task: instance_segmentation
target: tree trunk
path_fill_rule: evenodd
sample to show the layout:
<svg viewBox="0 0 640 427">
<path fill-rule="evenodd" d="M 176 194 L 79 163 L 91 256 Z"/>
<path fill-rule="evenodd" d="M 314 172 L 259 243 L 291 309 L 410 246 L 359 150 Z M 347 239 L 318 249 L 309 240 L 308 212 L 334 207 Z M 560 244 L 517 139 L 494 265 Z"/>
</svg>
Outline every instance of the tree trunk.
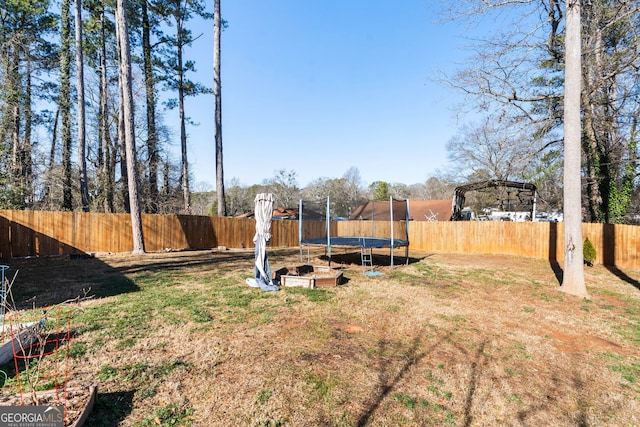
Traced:
<svg viewBox="0 0 640 427">
<path fill-rule="evenodd" d="M 126 150 L 129 196 L 131 211 L 132 232 L 133 240 L 133 253 L 145 253 L 141 214 L 139 203 L 137 167 L 135 144 L 134 113 L 134 107 L 132 86 L 131 63 L 127 16 L 127 0 L 117 0 L 116 19 L 117 36 L 119 40 L 120 55 L 119 60 L 119 75 L 121 83 L 123 107 L 124 137 Z"/>
<path fill-rule="evenodd" d="M 583 114 L 583 129 L 584 133 L 582 143 L 585 156 L 586 201 L 586 210 L 588 214 L 587 221 L 592 222 L 602 222 L 602 214 L 601 210 L 602 202 L 602 198 L 600 192 L 600 182 L 601 157 L 597 145 L 597 137 L 594 130 L 595 124 L 593 106 L 586 104 Z"/>
<path fill-rule="evenodd" d="M 214 83 L 215 119 L 215 145 L 216 167 L 216 184 L 217 206 L 217 212 L 218 216 L 222 217 L 226 216 L 226 201 L 224 185 L 223 162 L 222 127 L 222 110 L 221 87 L 221 15 L 220 6 L 221 0 L 214 0 Z"/>
<path fill-rule="evenodd" d="M 53 169 L 55 162 L 56 143 L 57 139 L 58 130 L 58 126 L 60 115 L 60 109 L 59 106 L 56 110 L 54 117 L 51 140 L 51 144 L 49 156 L 49 169 Z"/>
<path fill-rule="evenodd" d="M 18 47 L 14 45 L 11 55 L 11 59 L 8 71 L 7 81 L 9 88 L 9 100 L 6 111 L 10 111 L 10 116 L 11 162 L 11 184 L 14 189 L 21 191 L 22 169 L 21 154 L 22 150 L 20 138 L 21 128 L 21 116 L 22 112 L 20 106 L 20 74 L 19 70 L 20 56 Z M 14 197 L 13 203 L 18 202 Z"/>
<path fill-rule="evenodd" d="M 75 0 L 75 39 L 76 61 L 77 93 L 77 120 L 78 132 L 77 136 L 78 146 L 78 160 L 80 187 L 80 193 L 83 212 L 89 212 L 89 195 L 87 178 L 86 155 L 86 136 L 85 113 L 85 101 L 83 57 L 82 38 L 82 23 L 81 0 Z"/>
<path fill-rule="evenodd" d="M 142 40 L 146 96 L 147 136 L 147 145 L 149 169 L 149 199 L 148 208 L 150 213 L 157 213 L 158 209 L 158 141 L 155 116 L 155 78 L 153 70 L 150 36 L 151 29 L 148 14 L 148 5 L 146 0 L 142 0 Z"/>
<path fill-rule="evenodd" d="M 580 0 L 568 0 L 566 8 L 566 36 L 565 43 L 566 49 L 564 111 L 564 228 L 564 269 L 561 290 L 573 295 L 586 298 L 587 294 L 584 277 L 582 230 L 581 185 L 581 138 L 582 134 L 581 123 L 581 45 Z"/>
<path fill-rule="evenodd" d="M 31 59 L 27 57 L 26 87 L 25 94 L 24 118 L 25 122 L 24 127 L 24 138 L 22 154 L 23 174 L 25 193 L 25 198 L 28 207 L 33 206 L 34 200 L 33 170 L 32 147 L 31 139 L 33 122 L 32 111 L 32 81 L 31 76 L 32 70 L 31 63 Z"/>
<path fill-rule="evenodd" d="M 70 52 L 71 40 L 70 31 L 69 0 L 62 0 L 61 7 L 61 41 L 60 64 L 60 88 L 59 105 L 61 113 L 61 123 L 62 127 L 61 134 L 63 178 L 63 193 L 62 210 L 73 210 L 72 195 L 71 147 L 72 143 L 71 130 L 71 113 L 70 62 Z"/>
<path fill-rule="evenodd" d="M 99 137 L 99 151 L 98 160 L 100 192 L 104 200 L 104 212 L 114 212 L 114 182 L 115 166 L 114 161 L 115 155 L 109 131 L 109 114 L 108 89 L 106 36 L 105 25 L 106 21 L 105 14 L 104 5 L 102 5 L 100 18 L 101 22 L 101 37 L 100 72 L 100 76 Z"/>
<path fill-rule="evenodd" d="M 121 100 L 119 107 L 118 120 L 118 132 L 117 147 L 120 159 L 121 191 L 121 195 L 123 203 L 123 208 L 126 213 L 131 213 L 128 181 L 127 160 L 127 153 L 125 139 L 124 111 L 123 104 L 124 94 L 123 96 L 122 82 L 120 82 L 119 87 L 120 100 Z"/>
<path fill-rule="evenodd" d="M 187 151 L 186 122 L 184 104 L 185 95 L 184 90 L 183 48 L 182 35 L 182 23 L 181 18 L 176 18 L 176 30 L 178 42 L 177 57 L 178 79 L 178 94 L 179 110 L 180 130 L 181 152 L 182 187 L 183 195 L 183 208 L 186 213 L 190 213 L 190 200 L 189 177 Z M 177 17 L 181 16 L 178 13 Z"/>
</svg>

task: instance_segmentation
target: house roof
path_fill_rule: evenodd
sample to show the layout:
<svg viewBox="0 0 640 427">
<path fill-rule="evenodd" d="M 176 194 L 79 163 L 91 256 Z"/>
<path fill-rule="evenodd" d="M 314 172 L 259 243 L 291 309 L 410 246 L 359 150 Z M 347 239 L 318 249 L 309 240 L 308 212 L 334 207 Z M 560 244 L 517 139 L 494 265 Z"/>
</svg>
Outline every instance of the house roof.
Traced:
<svg viewBox="0 0 640 427">
<path fill-rule="evenodd" d="M 452 213 L 452 200 L 449 199 L 445 200 L 409 200 L 409 215 L 411 220 L 420 221 L 449 221 Z"/>
<path fill-rule="evenodd" d="M 409 200 L 409 220 L 422 221 L 434 220 L 441 221 L 449 221 L 451 216 L 452 200 Z M 349 218 L 351 220 L 361 219 L 368 220 L 372 219 L 377 220 L 386 221 L 390 220 L 390 206 L 388 201 L 373 201 L 359 206 Z M 394 220 L 405 220 L 405 214 L 406 206 L 403 201 L 402 203 L 393 203 L 393 216 Z"/>
<path fill-rule="evenodd" d="M 390 221 L 390 205 L 389 201 L 382 201 L 369 201 L 359 206 L 349 217 L 350 220 L 371 220 Z M 393 204 L 393 216 L 394 220 L 405 220 L 406 204 L 404 201 L 396 201 Z"/>
</svg>

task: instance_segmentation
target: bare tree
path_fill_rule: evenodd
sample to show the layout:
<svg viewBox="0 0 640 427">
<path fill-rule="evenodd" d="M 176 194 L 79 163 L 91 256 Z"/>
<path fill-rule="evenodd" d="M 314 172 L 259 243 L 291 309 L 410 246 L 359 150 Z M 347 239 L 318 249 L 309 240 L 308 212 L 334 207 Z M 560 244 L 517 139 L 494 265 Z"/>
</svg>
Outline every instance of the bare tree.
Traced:
<svg viewBox="0 0 640 427">
<path fill-rule="evenodd" d="M 451 199 L 457 182 L 451 177 L 443 175 L 441 172 L 437 172 L 437 175 L 429 177 L 424 184 L 413 184 L 412 189 L 411 198 L 421 200 L 436 200 Z"/>
<path fill-rule="evenodd" d="M 132 87 L 131 62 L 127 14 L 127 0 L 117 0 L 116 15 L 116 26 L 119 43 L 119 75 L 122 94 L 123 121 L 127 168 L 129 197 L 133 238 L 133 253 L 144 253 L 145 249 L 143 237 L 141 213 L 139 201 L 137 165 L 135 143 L 134 114 L 134 105 Z"/>
<path fill-rule="evenodd" d="M 306 202 L 310 202 L 318 206 L 324 205 L 328 196 L 331 204 L 330 208 L 332 216 L 343 217 L 348 217 L 365 199 L 362 195 L 363 191 L 360 187 L 360 176 L 357 168 L 352 167 L 344 174 L 342 178 L 320 178 L 315 180 L 306 187 L 303 191 L 303 197 Z"/>
<path fill-rule="evenodd" d="M 363 186 L 359 169 L 352 165 L 343 175 L 343 177 L 347 199 L 346 200 L 346 204 L 348 207 L 348 213 L 349 215 L 361 204 L 365 201 Z"/>
<path fill-rule="evenodd" d="M 284 169 L 276 170 L 274 177 L 268 180 L 265 180 L 263 184 L 268 192 L 274 194 L 277 206 L 285 208 L 291 208 L 297 206 L 297 201 L 299 200 L 300 190 L 297 183 L 297 174 L 294 170 L 288 171 Z"/>
<path fill-rule="evenodd" d="M 581 0 L 568 0 L 566 7 L 566 23 L 565 56 L 564 136 L 564 245 L 564 269 L 561 289 L 570 294 L 586 298 L 588 296 L 584 280 L 583 247 L 582 237 L 581 180 L 580 174 L 581 162 L 581 138 L 582 134 L 581 117 L 581 83 L 582 79 L 581 58 L 581 43 L 580 6 Z"/>
<path fill-rule="evenodd" d="M 467 180 L 473 175 L 477 175 L 479 171 L 485 171 L 489 174 L 485 179 L 514 180 L 522 180 L 525 175 L 532 170 L 532 164 L 542 147 L 540 141 L 527 136 L 518 120 L 513 118 L 487 116 L 480 125 L 466 125 L 447 144 L 448 157 L 453 167 Z"/>
<path fill-rule="evenodd" d="M 227 185 L 228 189 L 225 195 L 225 201 L 228 205 L 226 208 L 227 215 L 236 216 L 244 213 L 253 211 L 255 202 L 254 201 L 255 195 L 261 191 L 257 191 L 253 195 L 248 188 L 244 187 L 240 184 L 239 179 L 234 177 Z"/>
</svg>

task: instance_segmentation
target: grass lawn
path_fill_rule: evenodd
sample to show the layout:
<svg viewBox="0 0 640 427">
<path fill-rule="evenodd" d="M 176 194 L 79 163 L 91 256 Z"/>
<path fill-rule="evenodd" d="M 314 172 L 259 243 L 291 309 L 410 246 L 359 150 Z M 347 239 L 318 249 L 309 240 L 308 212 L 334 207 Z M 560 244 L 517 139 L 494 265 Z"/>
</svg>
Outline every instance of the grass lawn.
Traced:
<svg viewBox="0 0 640 427">
<path fill-rule="evenodd" d="M 38 308 L 88 294 L 71 321 L 74 338 L 68 350 L 71 384 L 98 383 L 98 398 L 86 426 L 424 426 L 433 425 L 628 426 L 640 424 L 640 272 L 585 266 L 589 300 L 578 299 L 558 291 L 558 268 L 543 260 L 507 256 L 413 253 L 409 265 L 377 267 L 382 275 L 369 278 L 347 255 L 333 268 L 341 268 L 347 281 L 339 287 L 324 289 L 285 288 L 270 294 L 246 286 L 244 279 L 253 275 L 253 251 L 151 253 L 143 256 L 113 255 L 89 259 L 60 258 L 12 260 L 10 273 L 19 270 L 11 291 L 18 309 Z M 301 264 L 298 250 L 268 249 L 272 269 Z M 15 373 L 10 363 L 0 367 L 2 395 L 15 392 Z M 318 252 L 312 254 L 311 264 L 327 265 Z"/>
</svg>

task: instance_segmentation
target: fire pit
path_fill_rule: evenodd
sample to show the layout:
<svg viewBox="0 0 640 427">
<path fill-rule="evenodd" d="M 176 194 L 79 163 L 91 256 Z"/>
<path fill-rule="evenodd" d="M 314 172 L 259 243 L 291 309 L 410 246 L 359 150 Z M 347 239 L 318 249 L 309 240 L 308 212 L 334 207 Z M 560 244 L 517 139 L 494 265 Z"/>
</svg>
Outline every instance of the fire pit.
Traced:
<svg viewBox="0 0 640 427">
<path fill-rule="evenodd" d="M 280 281 L 280 285 L 287 287 L 320 288 L 328 288 L 335 287 L 341 284 L 344 274 L 340 271 L 332 269 L 329 267 L 321 266 L 303 265 L 292 267 L 283 267 L 274 272 L 274 278 Z"/>
</svg>

